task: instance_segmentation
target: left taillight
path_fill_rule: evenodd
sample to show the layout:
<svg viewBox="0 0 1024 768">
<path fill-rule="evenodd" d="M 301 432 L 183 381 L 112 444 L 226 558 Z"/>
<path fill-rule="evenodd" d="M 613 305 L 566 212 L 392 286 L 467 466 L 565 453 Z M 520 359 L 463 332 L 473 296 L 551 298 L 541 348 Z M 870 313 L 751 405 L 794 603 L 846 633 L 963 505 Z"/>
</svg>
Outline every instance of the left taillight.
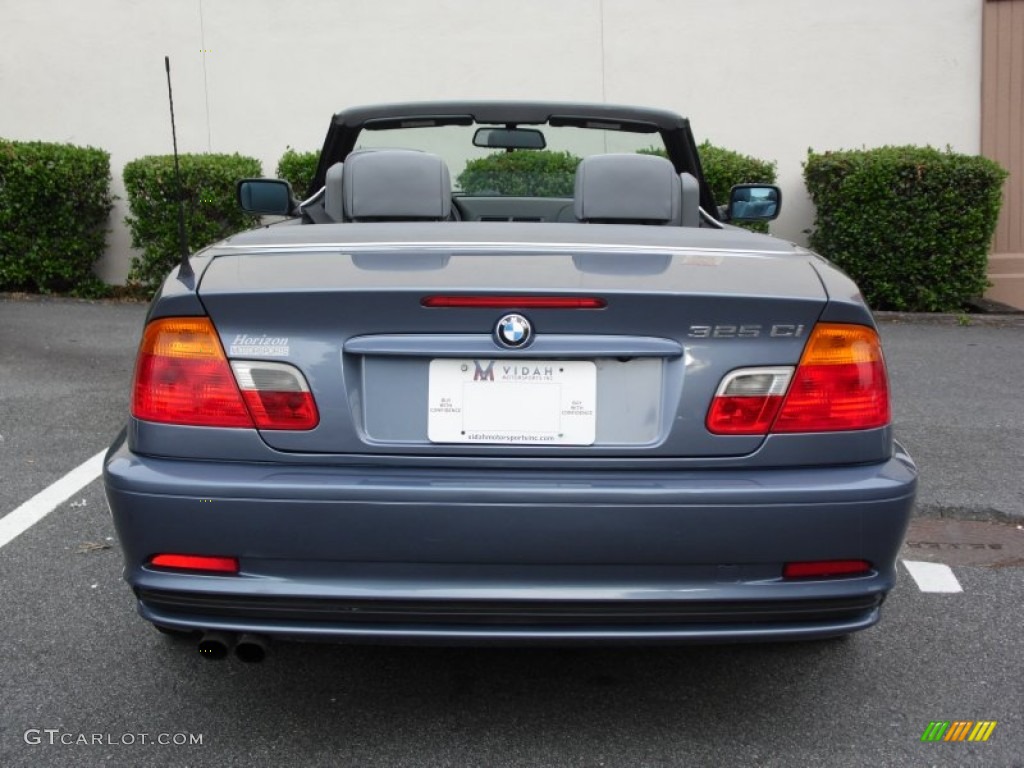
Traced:
<svg viewBox="0 0 1024 768">
<path fill-rule="evenodd" d="M 296 368 L 288 364 L 264 361 L 232 361 L 231 366 L 245 402 L 258 429 L 275 430 L 309 430 L 318 425 L 318 411 L 306 380 Z"/>
<path fill-rule="evenodd" d="M 308 430 L 318 425 L 318 413 L 307 384 L 299 371 L 288 364 L 263 362 L 228 363 L 213 323 L 206 317 L 164 318 L 153 321 L 145 329 L 137 358 L 132 392 L 131 413 L 138 419 L 168 424 L 215 427 Z"/>
</svg>

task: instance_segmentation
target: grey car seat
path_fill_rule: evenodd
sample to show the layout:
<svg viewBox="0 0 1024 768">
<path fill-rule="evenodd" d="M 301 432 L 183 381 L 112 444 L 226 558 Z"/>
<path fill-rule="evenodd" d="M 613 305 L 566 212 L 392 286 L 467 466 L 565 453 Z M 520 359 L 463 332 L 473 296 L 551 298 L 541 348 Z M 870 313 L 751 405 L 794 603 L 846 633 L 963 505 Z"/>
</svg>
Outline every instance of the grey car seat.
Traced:
<svg viewBox="0 0 1024 768">
<path fill-rule="evenodd" d="M 342 210 L 344 220 L 352 221 L 448 220 L 451 216 L 451 184 L 449 170 L 441 158 L 430 153 L 399 149 L 377 149 L 372 151 L 354 152 L 346 158 L 341 176 Z"/>
<path fill-rule="evenodd" d="M 699 226 L 699 189 L 696 179 L 690 174 L 679 175 L 670 161 L 660 156 L 639 154 L 604 154 L 587 157 L 578 166 L 575 179 L 574 212 L 578 220 L 590 223 L 636 223 L 658 225 Z"/>
</svg>

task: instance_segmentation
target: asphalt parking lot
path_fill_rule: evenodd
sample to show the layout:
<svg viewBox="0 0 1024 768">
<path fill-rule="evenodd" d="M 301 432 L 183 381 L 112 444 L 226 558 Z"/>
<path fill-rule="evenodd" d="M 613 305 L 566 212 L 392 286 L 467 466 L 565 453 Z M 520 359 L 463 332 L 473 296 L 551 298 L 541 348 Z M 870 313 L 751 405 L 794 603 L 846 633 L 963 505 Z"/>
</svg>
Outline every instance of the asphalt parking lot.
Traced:
<svg viewBox="0 0 1024 768">
<path fill-rule="evenodd" d="M 921 466 L 920 519 L 911 530 L 904 559 L 948 563 L 962 592 L 925 593 L 904 567 L 878 627 L 845 640 L 809 644 L 593 650 L 436 649 L 277 644 L 263 665 L 205 661 L 189 643 L 164 638 L 135 616 L 99 481 L 92 481 L 0 550 L 0 766 L 126 765 L 585 766 L 753 765 L 762 766 L 965 765 L 1024 766 L 1024 558 L 1019 556 L 1024 532 L 1024 320 L 992 324 L 882 323 L 893 387 L 896 432 Z M 107 446 L 125 419 L 132 362 L 145 311 L 143 305 L 0 298 L 0 519 Z M 934 720 L 998 722 L 988 741 L 923 743 L 922 731 Z"/>
</svg>

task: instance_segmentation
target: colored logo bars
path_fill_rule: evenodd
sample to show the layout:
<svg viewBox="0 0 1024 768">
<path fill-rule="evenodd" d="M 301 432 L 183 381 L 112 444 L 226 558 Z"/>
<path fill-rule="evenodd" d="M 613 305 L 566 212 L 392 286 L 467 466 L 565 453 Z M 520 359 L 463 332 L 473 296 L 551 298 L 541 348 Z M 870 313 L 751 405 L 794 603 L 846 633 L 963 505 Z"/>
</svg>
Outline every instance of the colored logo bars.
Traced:
<svg viewBox="0 0 1024 768">
<path fill-rule="evenodd" d="M 925 729 L 920 740 L 924 742 L 949 741 L 963 741 L 982 742 L 988 740 L 997 724 L 997 721 L 931 721 Z"/>
</svg>

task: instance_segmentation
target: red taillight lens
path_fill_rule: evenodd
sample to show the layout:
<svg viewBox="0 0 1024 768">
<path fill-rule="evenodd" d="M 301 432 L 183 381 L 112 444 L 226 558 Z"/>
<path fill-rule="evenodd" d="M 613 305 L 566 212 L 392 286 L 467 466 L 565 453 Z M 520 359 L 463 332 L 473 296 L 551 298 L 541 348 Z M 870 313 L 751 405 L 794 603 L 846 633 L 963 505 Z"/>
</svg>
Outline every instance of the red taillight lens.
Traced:
<svg viewBox="0 0 1024 768">
<path fill-rule="evenodd" d="M 813 331 L 772 432 L 813 432 L 870 429 L 887 425 L 890 420 L 890 406 L 886 370 L 877 333 L 869 327 L 843 324 L 819 324 Z"/>
<path fill-rule="evenodd" d="M 263 361 L 233 361 L 231 365 L 246 404 L 258 429 L 271 430 L 309 430 L 317 426 L 319 419 L 317 407 L 305 379 L 299 370 L 288 364 Z"/>
<path fill-rule="evenodd" d="M 191 318 L 167 318 L 155 320 L 146 327 L 137 358 L 133 388 L 131 411 L 136 418 L 149 421 L 182 425 L 253 428 L 253 422 L 245 406 L 213 325 L 207 317 Z"/>
<path fill-rule="evenodd" d="M 739 369 L 730 373 L 723 380 L 710 408 L 706 422 L 708 430 L 715 434 L 740 435 L 765 435 L 778 414 L 793 371 L 792 367 Z"/>
<path fill-rule="evenodd" d="M 871 572 L 871 565 L 868 561 L 854 559 L 850 560 L 834 560 L 785 563 L 783 569 L 783 578 L 814 578 L 863 575 Z"/>
<path fill-rule="evenodd" d="M 708 419 L 708 430 L 716 434 L 766 434 L 777 414 L 782 401 L 781 397 L 773 396 L 745 397 L 732 397 L 724 396 L 715 398 Z"/>
<path fill-rule="evenodd" d="M 256 424 L 257 428 L 271 430 L 310 430 L 318 424 L 318 413 L 311 394 L 307 392 L 277 392 L 243 391 L 243 396 Z"/>
<path fill-rule="evenodd" d="M 223 557 L 177 554 L 165 554 L 157 554 L 149 560 L 152 566 L 185 570 L 237 574 L 239 571 L 239 563 L 236 557 Z"/>
<path fill-rule="evenodd" d="M 428 308 L 483 308 L 506 309 L 603 309 L 606 305 L 606 300 L 596 297 L 548 296 L 527 296 L 505 295 L 501 296 L 477 295 L 454 296 L 436 295 L 422 298 L 421 305 Z"/>
</svg>

